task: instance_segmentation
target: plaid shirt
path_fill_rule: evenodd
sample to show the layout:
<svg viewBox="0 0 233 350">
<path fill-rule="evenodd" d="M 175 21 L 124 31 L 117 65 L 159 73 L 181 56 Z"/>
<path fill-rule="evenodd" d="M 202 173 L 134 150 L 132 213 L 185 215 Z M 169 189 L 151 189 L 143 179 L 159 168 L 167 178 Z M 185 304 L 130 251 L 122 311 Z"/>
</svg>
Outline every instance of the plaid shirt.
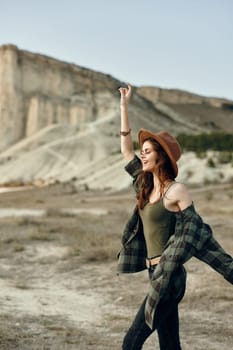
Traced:
<svg viewBox="0 0 233 350">
<path fill-rule="evenodd" d="M 152 277 L 145 310 L 145 318 L 149 327 L 153 328 L 153 322 L 156 309 L 158 303 L 161 298 L 165 298 L 170 289 L 178 301 L 182 298 L 182 290 L 184 293 L 184 287 L 186 275 L 183 264 L 193 256 L 205 262 L 222 275 L 233 285 L 233 260 L 231 256 L 227 254 L 214 238 L 210 226 L 203 222 L 201 218 L 195 210 L 193 204 L 187 208 L 174 214 L 176 218 L 175 231 L 168 241 L 159 263 L 155 269 Z M 146 247 L 142 225 L 137 207 L 136 207 L 132 216 L 127 223 L 123 233 L 122 242 L 123 246 L 118 256 L 118 271 L 122 273 L 129 273 L 141 271 L 146 269 L 145 260 L 146 262 Z M 138 191 L 136 180 L 141 171 L 141 160 L 135 155 L 134 159 L 128 163 L 125 169 L 133 178 L 133 183 L 136 191 Z"/>
</svg>

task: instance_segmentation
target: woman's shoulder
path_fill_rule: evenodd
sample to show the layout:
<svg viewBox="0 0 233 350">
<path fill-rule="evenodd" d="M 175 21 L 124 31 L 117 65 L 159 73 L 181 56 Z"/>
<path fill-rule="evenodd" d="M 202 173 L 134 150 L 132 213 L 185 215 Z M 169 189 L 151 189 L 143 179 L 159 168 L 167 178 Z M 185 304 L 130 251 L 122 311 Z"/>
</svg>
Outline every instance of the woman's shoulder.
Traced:
<svg viewBox="0 0 233 350">
<path fill-rule="evenodd" d="M 182 210 L 188 207 L 192 203 L 192 199 L 190 195 L 187 187 L 185 184 L 175 181 L 170 185 L 164 196 L 165 199 L 167 203 L 167 206 L 171 206 L 174 207 L 174 206 L 180 210 Z"/>
<path fill-rule="evenodd" d="M 187 193 L 188 191 L 188 189 L 186 185 L 180 182 L 174 180 L 167 184 L 167 187 L 166 185 L 164 195 L 171 194 Z"/>
</svg>

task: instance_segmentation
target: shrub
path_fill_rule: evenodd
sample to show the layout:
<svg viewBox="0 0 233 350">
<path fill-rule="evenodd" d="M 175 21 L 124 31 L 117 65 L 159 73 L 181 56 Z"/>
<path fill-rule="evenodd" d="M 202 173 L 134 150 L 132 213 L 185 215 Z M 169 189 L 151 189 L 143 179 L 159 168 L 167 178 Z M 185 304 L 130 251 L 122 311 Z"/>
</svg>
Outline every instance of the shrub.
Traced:
<svg viewBox="0 0 233 350">
<path fill-rule="evenodd" d="M 207 163 L 208 167 L 215 168 L 215 163 L 212 158 L 208 158 L 207 161 Z"/>
<path fill-rule="evenodd" d="M 206 158 L 206 152 L 204 151 L 205 152 L 201 151 L 197 151 L 196 154 L 197 158 L 204 159 Z"/>
<path fill-rule="evenodd" d="M 204 152 L 210 150 L 223 151 L 227 151 L 232 152 L 233 148 L 233 134 L 224 132 L 214 132 L 212 133 L 203 133 L 195 135 L 181 134 L 177 136 L 177 138 L 183 149 L 187 151 L 202 152 Z"/>
<path fill-rule="evenodd" d="M 133 146 L 135 150 L 138 150 L 140 148 L 139 145 L 138 141 L 133 140 L 135 141 L 133 141 Z"/>
</svg>

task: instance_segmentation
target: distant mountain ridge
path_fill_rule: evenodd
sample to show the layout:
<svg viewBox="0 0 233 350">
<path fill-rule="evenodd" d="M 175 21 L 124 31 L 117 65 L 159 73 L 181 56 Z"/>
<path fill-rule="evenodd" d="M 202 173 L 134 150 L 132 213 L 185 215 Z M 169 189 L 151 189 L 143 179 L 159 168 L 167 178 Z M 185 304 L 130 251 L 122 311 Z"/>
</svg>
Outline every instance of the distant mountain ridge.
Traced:
<svg viewBox="0 0 233 350">
<path fill-rule="evenodd" d="M 119 94 L 117 88 L 123 83 L 109 75 L 41 55 L 22 50 L 13 45 L 2 45 L 0 49 L 0 120 L 1 124 L 0 135 L 0 184 L 15 183 L 26 183 L 40 181 L 49 183 L 57 180 L 62 181 L 69 181 L 72 177 L 78 184 L 85 183 L 90 187 L 101 186 L 109 187 L 119 186 L 120 181 L 124 188 L 126 182 L 124 175 L 121 175 L 121 169 L 124 163 L 119 152 L 120 143 L 119 136 L 120 121 Z M 176 135 L 180 133 L 197 133 L 205 131 L 220 130 L 233 131 L 233 102 L 225 99 L 203 97 L 183 91 L 163 89 L 155 87 L 135 87 L 129 112 L 132 123 L 133 140 L 137 140 L 137 130 L 142 127 L 152 130 L 166 130 Z"/>
</svg>

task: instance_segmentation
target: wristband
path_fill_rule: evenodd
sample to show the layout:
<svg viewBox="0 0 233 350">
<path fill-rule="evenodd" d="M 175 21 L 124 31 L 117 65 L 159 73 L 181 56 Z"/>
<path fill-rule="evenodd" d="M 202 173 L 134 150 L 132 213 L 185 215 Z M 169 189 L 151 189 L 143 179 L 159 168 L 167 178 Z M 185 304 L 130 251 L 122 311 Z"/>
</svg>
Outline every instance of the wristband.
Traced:
<svg viewBox="0 0 233 350">
<path fill-rule="evenodd" d="M 120 135 L 122 136 L 126 136 L 130 134 L 131 130 L 130 128 L 128 131 L 120 131 Z"/>
</svg>

